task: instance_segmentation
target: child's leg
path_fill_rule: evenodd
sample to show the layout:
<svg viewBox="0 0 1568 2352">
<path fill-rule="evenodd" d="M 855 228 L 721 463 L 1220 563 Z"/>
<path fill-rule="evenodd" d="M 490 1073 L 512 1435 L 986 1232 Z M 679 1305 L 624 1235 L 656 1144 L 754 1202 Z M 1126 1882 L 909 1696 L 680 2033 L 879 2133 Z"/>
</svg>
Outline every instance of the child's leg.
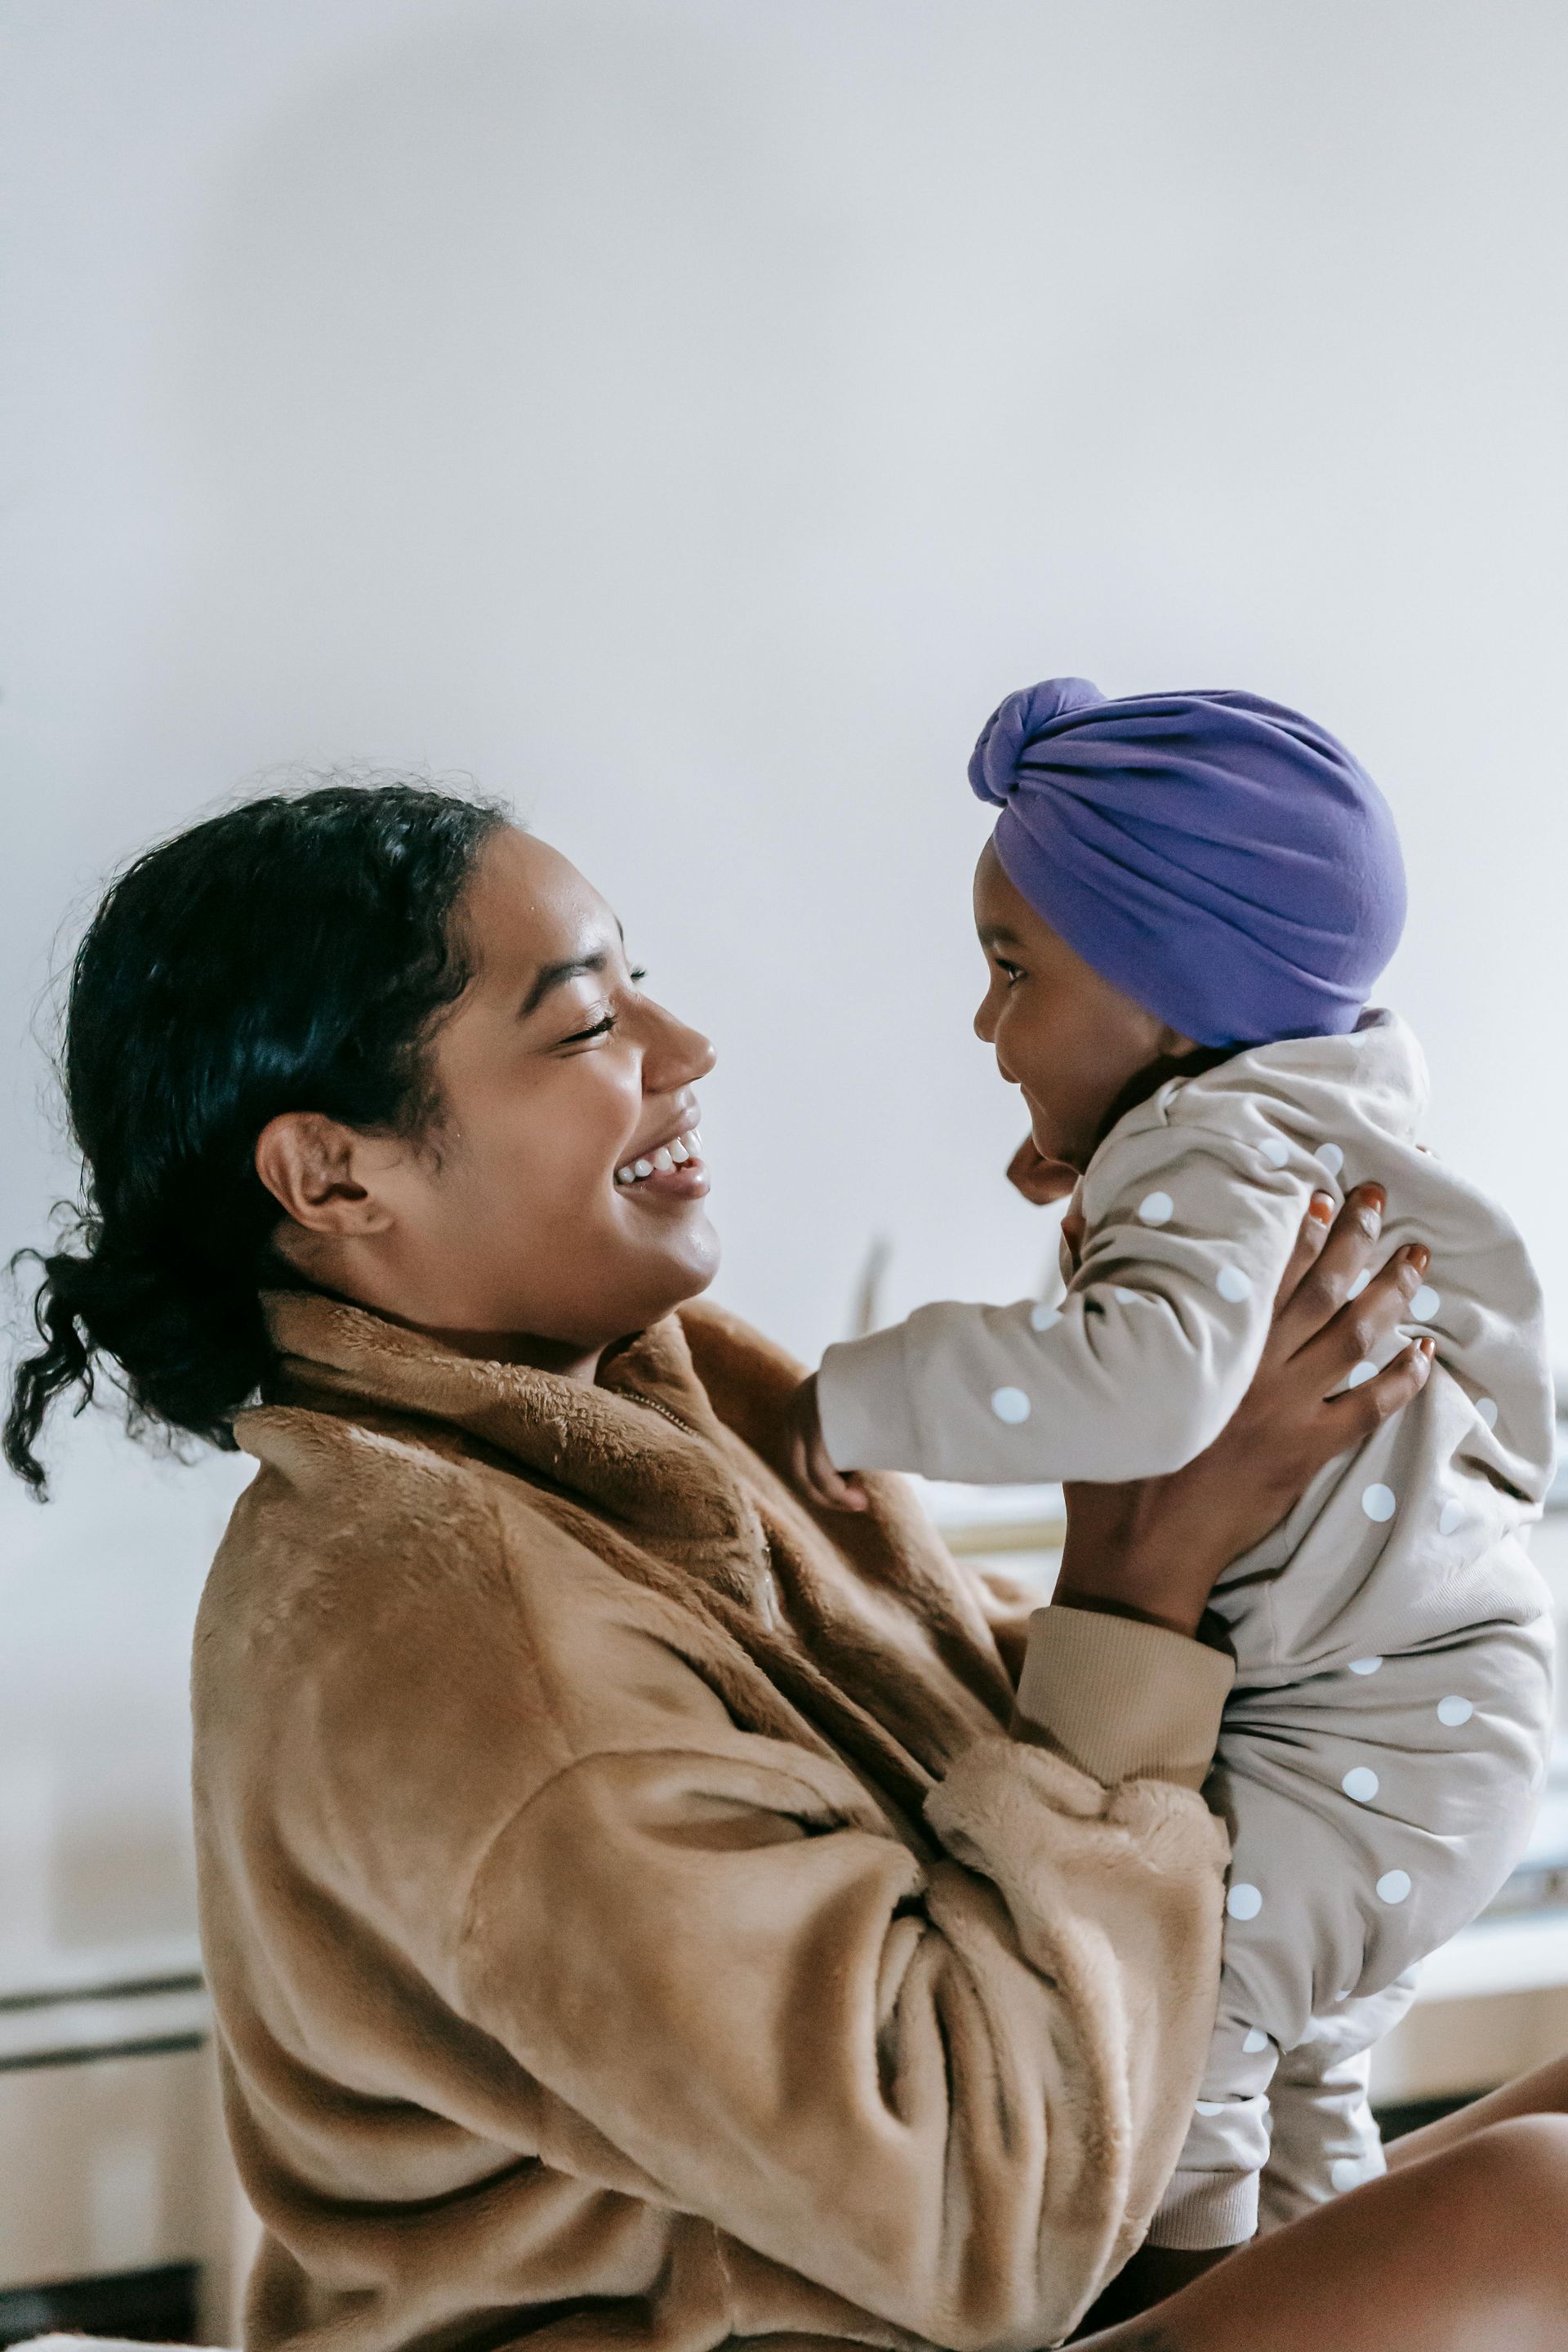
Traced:
<svg viewBox="0 0 1568 2352">
<path fill-rule="evenodd" d="M 1391 1851 L 1404 1853 L 1412 1882 L 1424 1863 L 1421 1831 L 1383 1814 L 1373 1818 L 1336 1784 L 1351 1766 L 1323 1745 L 1310 1718 L 1284 1727 L 1226 1722 L 1215 1784 L 1233 1826 L 1234 1852 L 1218 2009 L 1207 2067 L 1180 2159 L 1150 2229 L 1152 2245 L 1190 2250 L 1237 2244 L 1354 2187 L 1382 2168 L 1380 2145 L 1366 2108 L 1362 2053 L 1407 2007 L 1423 1933 L 1438 1939 L 1469 1912 L 1468 1890 L 1447 1918 L 1434 1917 L 1431 1904 L 1378 1906 L 1373 1880 Z M 1289 1692 L 1271 1700 L 1280 1715 L 1304 1713 Z M 1375 1991 L 1358 1990 L 1370 1974 Z"/>
<path fill-rule="evenodd" d="M 1405 2014 L 1415 1994 L 1415 1972 L 1412 1969 L 1378 1995 L 1343 2004 L 1330 2018 L 1315 2020 L 1303 2041 L 1281 2058 L 1270 2087 L 1270 2147 L 1260 2187 L 1258 2226 L 1264 2232 L 1282 2226 L 1323 2202 L 1380 2175 L 1385 2168 L 1384 2152 L 1367 2094 L 1372 2045 Z"/>
<path fill-rule="evenodd" d="M 1513 1650 L 1527 1633 L 1489 1628 L 1436 1652 L 1393 1654 L 1279 1688 L 1247 1690 L 1229 1704 L 1208 1797 L 1232 1825 L 1233 1851 L 1218 2014 L 1209 2065 L 1179 2165 L 1151 2227 L 1151 2242 L 1171 2249 L 1214 2247 L 1249 2237 L 1258 2217 L 1257 2178 L 1268 2154 L 1268 2104 L 1277 2065 L 1310 2039 L 1327 2038 L 1322 2058 L 1351 2057 L 1394 2021 L 1408 1996 L 1396 1980 L 1481 1908 L 1506 1874 L 1527 1831 L 1540 1761 L 1539 1675 L 1522 1675 Z M 1340 2148 L 1328 2134 L 1311 2149 L 1312 2101 L 1299 2097 L 1286 2156 L 1289 2179 L 1280 2217 L 1343 2192 L 1357 2152 L 1375 2161 L 1373 2142 Z M 1349 2120 L 1330 2104 L 1320 2118 L 1336 2129 Z M 1290 2105 L 1289 2080 L 1279 2085 L 1281 2108 Z"/>
<path fill-rule="evenodd" d="M 1380 2135 L 1371 2111 L 1367 2090 L 1371 2053 L 1364 2050 L 1338 2059 L 1300 2081 L 1293 2073 L 1293 2053 L 1278 2070 L 1271 2095 L 1271 2147 L 1260 2186 L 1258 2229 L 1265 2233 L 1285 2225 L 1325 2201 L 1323 2177 L 1326 2169 L 1329 2187 L 1342 2193 L 1379 2176 L 1386 2168 Z"/>
<path fill-rule="evenodd" d="M 1135 2319 L 1081 2340 L 1082 2352 L 1568 2352 L 1568 2117 L 1537 2115 L 1498 2123 L 1419 2161 L 1413 2161 L 1228 2257 L 1178 2295 Z"/>
</svg>

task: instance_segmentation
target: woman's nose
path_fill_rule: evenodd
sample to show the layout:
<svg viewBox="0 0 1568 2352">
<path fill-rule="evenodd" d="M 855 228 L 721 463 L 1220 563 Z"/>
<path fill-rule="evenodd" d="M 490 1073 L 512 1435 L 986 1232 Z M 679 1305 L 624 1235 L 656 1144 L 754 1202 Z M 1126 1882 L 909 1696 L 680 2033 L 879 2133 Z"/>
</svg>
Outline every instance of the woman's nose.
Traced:
<svg viewBox="0 0 1568 2352">
<path fill-rule="evenodd" d="M 645 1091 L 665 1094 L 693 1084 L 706 1076 L 716 1063 L 716 1051 L 707 1035 L 681 1022 L 662 1006 L 653 1003 L 644 1006 L 647 1028 L 643 1067 Z"/>
</svg>

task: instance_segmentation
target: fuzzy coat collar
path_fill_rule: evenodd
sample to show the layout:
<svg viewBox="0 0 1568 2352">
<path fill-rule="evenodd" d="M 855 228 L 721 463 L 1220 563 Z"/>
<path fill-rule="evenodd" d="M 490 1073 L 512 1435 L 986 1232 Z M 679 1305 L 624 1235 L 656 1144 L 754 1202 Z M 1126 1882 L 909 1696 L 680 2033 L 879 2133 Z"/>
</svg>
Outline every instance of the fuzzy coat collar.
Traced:
<svg viewBox="0 0 1568 2352">
<path fill-rule="evenodd" d="M 715 1476 L 714 1450 L 724 1432 L 696 1371 L 682 1324 L 672 1316 L 609 1352 L 595 1385 L 531 1368 L 461 1355 L 427 1337 L 318 1292 L 279 1291 L 264 1295 L 263 1308 L 279 1361 L 272 1402 L 351 1411 L 360 1420 L 364 1407 L 466 1435 L 629 1529 L 733 1542 L 749 1517 L 738 1484 Z"/>
</svg>

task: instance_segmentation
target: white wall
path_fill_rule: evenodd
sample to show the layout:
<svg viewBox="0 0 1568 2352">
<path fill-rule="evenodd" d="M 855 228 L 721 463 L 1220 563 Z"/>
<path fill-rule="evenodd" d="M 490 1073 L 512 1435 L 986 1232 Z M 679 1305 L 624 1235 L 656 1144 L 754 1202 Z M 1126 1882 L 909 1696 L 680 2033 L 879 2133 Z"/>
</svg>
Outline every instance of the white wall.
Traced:
<svg viewBox="0 0 1568 2352">
<path fill-rule="evenodd" d="M 1564 499 L 1563 107 L 1568 15 L 1544 0 L 11 0 L 0 19 L 0 148 L 8 215 L 0 505 L 5 555 L 0 959 L 6 1132 L 0 1241 L 35 1239 L 67 1170 L 36 1107 L 43 1065 L 26 1030 L 60 917 L 112 862 L 279 759 L 427 761 L 504 792 L 611 893 L 660 989 L 720 1043 L 709 1118 L 729 1299 L 809 1353 L 836 1332 L 870 1234 L 894 1238 L 892 1307 L 936 1291 L 1013 1294 L 1035 1279 L 1047 1235 L 999 1177 L 1020 1119 L 967 1029 L 981 968 L 966 928 L 966 874 L 985 826 L 962 780 L 972 736 L 1002 691 L 1053 670 L 1085 671 L 1109 689 L 1238 683 L 1301 704 L 1347 736 L 1387 787 L 1405 833 L 1415 911 L 1390 991 L 1426 1035 L 1437 1088 L 1430 1137 L 1516 1209 L 1568 1328 L 1568 1230 L 1556 1210 L 1568 1116 L 1557 1073 Z M 153 1589 L 188 1600 L 229 1467 L 124 1515 L 113 1449 L 92 1444 L 76 1475 L 113 1561 L 6 1497 L 8 1678 L 91 1680 Z M 177 1631 L 159 1666 L 110 1671 L 127 1708 L 178 1719 Z"/>
</svg>

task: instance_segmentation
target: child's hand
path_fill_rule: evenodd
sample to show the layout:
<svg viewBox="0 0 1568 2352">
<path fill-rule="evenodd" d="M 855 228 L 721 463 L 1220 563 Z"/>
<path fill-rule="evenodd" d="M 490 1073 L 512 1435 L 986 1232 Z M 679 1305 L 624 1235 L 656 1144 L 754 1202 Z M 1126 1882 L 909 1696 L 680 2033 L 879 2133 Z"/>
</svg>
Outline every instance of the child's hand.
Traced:
<svg viewBox="0 0 1568 2352">
<path fill-rule="evenodd" d="M 1067 1163 L 1044 1158 L 1035 1144 L 1032 1135 L 1027 1135 L 1014 1155 L 1007 1170 L 1008 1180 L 1028 1201 L 1038 1205 L 1048 1204 L 1070 1193 L 1077 1183 L 1077 1172 Z"/>
<path fill-rule="evenodd" d="M 786 1440 L 791 1477 L 801 1491 L 819 1507 L 833 1510 L 864 1511 L 869 1499 L 857 1476 L 839 1473 L 828 1455 L 822 1437 L 816 1374 L 801 1381 L 786 1412 Z"/>
</svg>

